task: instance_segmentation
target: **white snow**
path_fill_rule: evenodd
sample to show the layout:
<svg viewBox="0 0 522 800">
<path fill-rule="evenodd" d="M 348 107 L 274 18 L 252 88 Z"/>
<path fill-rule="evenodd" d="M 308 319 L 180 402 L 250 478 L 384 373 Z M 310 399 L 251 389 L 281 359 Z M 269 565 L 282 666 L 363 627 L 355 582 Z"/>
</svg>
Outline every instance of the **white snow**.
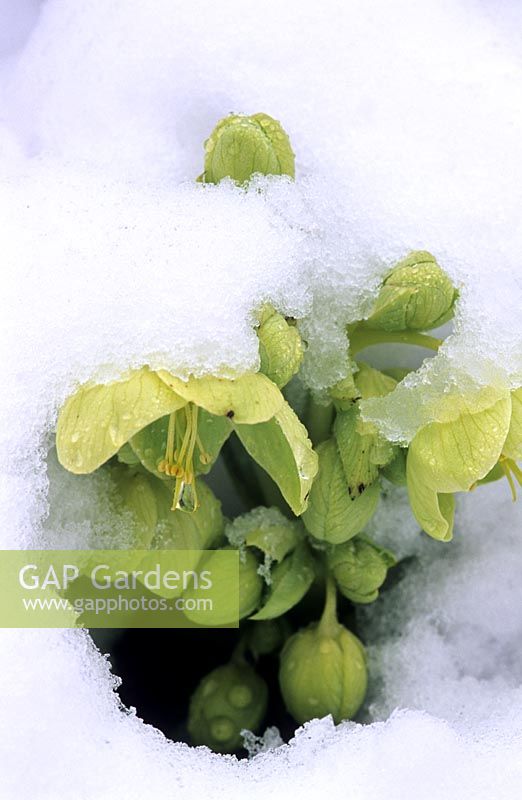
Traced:
<svg viewBox="0 0 522 800">
<path fill-rule="evenodd" d="M 343 327 L 368 312 L 383 271 L 412 248 L 432 250 L 462 290 L 455 327 L 440 354 L 427 363 L 419 385 L 404 385 L 383 402 L 367 404 L 390 437 L 407 441 L 426 418 L 426 391 L 435 396 L 456 383 L 522 383 L 520 260 L 522 256 L 522 76 L 521 13 L 515 3 L 484 0 L 402 0 L 240 3 L 67 0 L 1 0 L 0 5 L 0 234 L 2 273 L 0 433 L 2 548 L 60 541 L 69 546 L 103 541 L 105 497 L 95 478 L 73 480 L 45 461 L 58 407 L 78 381 L 107 378 L 145 362 L 179 373 L 236 372 L 255 367 L 257 343 L 251 327 L 252 313 L 266 299 L 299 318 L 309 344 L 302 376 L 317 390 L 341 376 L 346 366 Z M 383 505 L 373 526 L 387 544 L 417 558 L 401 583 L 362 616 L 374 677 L 365 726 L 346 724 L 336 732 L 329 720 L 308 724 L 291 744 L 242 763 L 172 743 L 119 706 L 107 664 L 86 635 L 72 631 L 0 631 L 0 800 L 64 797 L 98 799 L 218 797 L 316 797 L 326 786 L 330 798 L 519 798 L 522 781 L 522 648 L 520 509 L 512 506 L 505 485 L 479 488 L 461 504 L 454 544 L 443 546 L 418 535 L 399 492 Z M 265 111 L 283 121 L 297 156 L 297 181 L 263 179 L 247 193 L 225 182 L 218 187 L 193 184 L 202 167 L 202 143 L 217 120 L 231 111 Z"/>
</svg>

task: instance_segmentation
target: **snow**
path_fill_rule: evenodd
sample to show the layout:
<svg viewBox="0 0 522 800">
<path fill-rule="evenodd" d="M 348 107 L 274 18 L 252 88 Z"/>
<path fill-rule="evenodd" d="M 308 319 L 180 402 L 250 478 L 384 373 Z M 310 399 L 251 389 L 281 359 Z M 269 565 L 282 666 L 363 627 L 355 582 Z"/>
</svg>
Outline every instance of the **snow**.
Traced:
<svg viewBox="0 0 522 800">
<path fill-rule="evenodd" d="M 79 380 L 109 379 L 128 367 L 148 363 L 182 374 L 215 371 L 232 375 L 257 365 L 257 342 L 251 327 L 253 311 L 266 300 L 298 318 L 309 344 L 302 376 L 317 391 L 342 376 L 346 366 L 343 325 L 367 313 L 384 271 L 411 249 L 430 249 L 462 290 L 453 333 L 417 379 L 383 400 L 368 402 L 366 410 L 394 440 L 408 441 L 428 416 L 426 401 L 455 385 L 522 384 L 520 321 L 522 71 L 521 14 L 515 3 L 467 0 L 286 3 L 128 1 L 2 0 L 0 7 L 0 236 L 2 256 L 0 494 L 2 548 L 61 542 L 66 546 L 106 542 L 110 502 L 96 478 L 72 479 L 46 460 L 57 409 Z M 72 631 L 0 631 L 0 798 L 119 798 L 315 796 L 327 786 L 331 798 L 518 798 L 522 781 L 520 509 L 511 505 L 505 485 L 480 488 L 461 503 L 454 544 L 441 545 L 419 535 L 399 491 L 383 504 L 371 532 L 414 559 L 403 581 L 361 616 L 375 679 L 366 714 L 370 725 L 309 723 L 291 743 L 242 763 L 172 743 L 119 705 L 108 666 L 87 635 Z M 226 182 L 217 187 L 193 184 L 202 167 L 203 142 L 217 120 L 231 111 L 266 111 L 282 121 L 295 149 L 297 181 L 262 179 L 248 193 Z"/>
</svg>

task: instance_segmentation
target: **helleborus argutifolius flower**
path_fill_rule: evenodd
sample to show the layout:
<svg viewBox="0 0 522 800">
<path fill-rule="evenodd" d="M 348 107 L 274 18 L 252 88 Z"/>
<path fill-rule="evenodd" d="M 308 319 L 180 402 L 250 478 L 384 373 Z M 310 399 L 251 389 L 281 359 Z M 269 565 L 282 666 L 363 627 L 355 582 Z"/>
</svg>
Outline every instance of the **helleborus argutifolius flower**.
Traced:
<svg viewBox="0 0 522 800">
<path fill-rule="evenodd" d="M 219 549 L 206 554 L 199 562 L 199 569 L 209 571 L 212 576 L 214 586 L 213 593 L 214 608 L 212 614 L 212 626 L 226 625 L 249 616 L 259 607 L 264 583 L 259 571 L 259 563 L 251 550 L 241 551 L 239 559 L 239 610 L 229 587 L 235 585 L 235 566 L 229 560 L 225 561 L 219 557 Z M 198 606 L 196 601 L 194 609 L 183 611 L 186 617 L 197 624 L 208 624 L 208 612 L 203 605 Z M 198 601 L 208 597 L 208 591 L 200 587 L 191 588 L 184 593 L 184 597 Z M 216 586 L 222 587 L 222 595 L 218 594 Z"/>
<path fill-rule="evenodd" d="M 261 723 L 265 714 L 268 696 L 267 686 L 262 678 L 244 661 L 217 667 L 202 680 L 191 698 L 188 722 L 188 731 L 194 745 L 205 745 L 217 752 L 230 753 L 240 748 L 242 744 L 241 731 L 245 729 L 256 731 Z"/>
<path fill-rule="evenodd" d="M 365 323 L 369 327 L 390 331 L 413 330 L 427 330 L 437 327 L 451 318 L 458 294 L 446 273 L 442 270 L 432 255 L 422 250 L 410 254 L 393 268 L 384 281 L 370 317 Z"/>
<path fill-rule="evenodd" d="M 260 317 L 260 321 L 257 333 L 259 339 L 260 371 L 272 380 L 279 388 L 283 388 L 298 371 L 302 362 L 304 351 L 303 343 L 298 330 L 295 324 L 290 324 L 283 315 L 279 314 L 272 307 L 268 306 L 263 309 Z"/>
<path fill-rule="evenodd" d="M 361 397 L 356 386 L 353 373 L 349 371 L 348 375 L 329 388 L 328 393 L 338 410 L 347 410 Z"/>
<path fill-rule="evenodd" d="M 387 576 L 388 569 L 396 564 L 396 559 L 390 551 L 379 547 L 370 541 L 362 537 L 357 538 L 335 547 L 327 554 L 327 564 L 333 575 L 341 593 L 354 603 L 371 603 L 378 597 L 379 590 Z"/>
<path fill-rule="evenodd" d="M 279 122 L 264 113 L 249 115 L 231 115 L 220 120 L 205 143 L 205 153 L 204 172 L 199 180 L 208 183 L 217 183 L 227 176 L 241 185 L 249 180 L 254 174 L 295 176 L 295 158 L 287 135 Z"/>
<path fill-rule="evenodd" d="M 304 523 L 309 533 L 317 539 L 335 544 L 344 542 L 361 532 L 375 511 L 379 500 L 380 492 L 379 482 L 374 482 L 360 495 L 351 495 L 348 490 L 348 485 L 335 439 L 329 439 L 318 446 L 317 451 L 319 458 L 319 471 L 311 489 L 308 507 L 302 517 Z"/>
<path fill-rule="evenodd" d="M 156 493 L 151 481 L 148 476 L 123 466 L 116 466 L 111 472 L 111 478 L 116 486 L 119 498 L 125 508 L 132 513 L 135 523 L 135 532 L 132 548 L 137 549 L 145 549 L 149 547 L 156 533 L 158 520 L 158 509 Z"/>
<path fill-rule="evenodd" d="M 306 543 L 302 542 L 292 553 L 285 558 L 273 569 L 267 598 L 259 611 L 250 617 L 257 621 L 273 619 L 280 616 L 296 605 L 302 599 L 309 589 L 315 576 L 314 560 Z"/>
<path fill-rule="evenodd" d="M 306 504 L 306 497 L 317 468 L 316 457 L 303 427 L 276 385 L 263 375 L 248 373 L 234 379 L 224 379 L 212 376 L 182 380 L 163 370 L 154 372 L 145 367 L 130 373 L 128 377 L 110 384 L 84 386 L 66 402 L 59 414 L 56 438 L 58 458 L 65 468 L 77 474 L 92 472 L 112 457 L 128 442 L 147 469 L 176 480 L 172 508 L 193 512 L 197 507 L 195 463 L 207 466 L 218 453 L 229 432 L 227 426 L 232 425 L 251 454 L 271 476 L 296 514 L 300 514 Z M 199 415 L 203 408 L 203 435 L 211 450 L 207 452 L 199 434 Z M 264 423 L 262 434 L 255 428 Z M 153 424 L 166 417 L 162 424 Z M 158 443 L 164 443 L 163 453 Z"/>
<path fill-rule="evenodd" d="M 454 508 L 453 492 L 470 490 L 476 482 L 486 476 L 499 459 L 509 430 L 511 413 L 511 396 L 507 390 L 486 387 L 471 395 L 463 396 L 454 395 L 446 397 L 437 410 L 437 419 L 419 430 L 410 444 L 407 459 L 407 482 L 410 505 L 417 520 L 425 532 L 434 538 L 444 541 L 452 539 Z"/>
<path fill-rule="evenodd" d="M 293 635 L 286 643 L 281 654 L 279 678 L 281 692 L 287 708 L 297 722 L 301 723 L 330 714 L 336 723 L 353 718 L 363 703 L 367 687 L 367 673 L 365 651 L 360 640 L 338 622 L 335 613 L 327 601 L 322 619 Z"/>
</svg>

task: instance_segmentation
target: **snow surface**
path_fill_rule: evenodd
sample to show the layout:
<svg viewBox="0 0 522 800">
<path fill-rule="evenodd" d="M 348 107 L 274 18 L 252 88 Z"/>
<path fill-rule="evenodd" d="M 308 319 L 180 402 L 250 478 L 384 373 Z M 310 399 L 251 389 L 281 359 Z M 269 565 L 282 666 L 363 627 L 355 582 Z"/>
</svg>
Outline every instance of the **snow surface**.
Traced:
<svg viewBox="0 0 522 800">
<path fill-rule="evenodd" d="M 425 368 L 419 386 L 405 386 L 373 408 L 388 435 L 406 442 L 426 418 L 426 391 L 435 396 L 457 383 L 522 383 L 520 261 L 522 253 L 522 53 L 520 4 L 470 0 L 280 3 L 63 0 L 0 0 L 0 188 L 2 273 L 0 482 L 1 547 L 61 542 L 70 546 L 104 541 L 103 489 L 93 477 L 76 481 L 45 461 L 58 406 L 79 381 L 110 378 L 129 367 L 147 363 L 177 372 L 238 372 L 256 366 L 257 343 L 251 327 L 252 312 L 265 299 L 299 318 L 310 345 L 302 376 L 317 390 L 341 376 L 346 366 L 342 327 L 367 312 L 383 271 L 412 248 L 430 249 L 457 282 L 462 292 L 453 336 Z M 505 485 L 480 488 L 461 503 L 454 544 L 440 545 L 419 535 L 399 491 L 382 502 L 374 533 L 414 558 L 404 580 L 361 617 L 372 661 L 373 686 L 366 713 L 371 725 L 311 723 L 288 745 L 241 763 L 171 742 L 119 706 L 107 663 L 82 632 L 2 631 L 0 637 L 0 799 L 244 797 L 315 797 L 326 789 L 330 798 L 519 798 L 522 784 L 522 606 L 520 509 L 511 505 Z M 228 111 L 262 111 L 282 120 L 296 151 L 297 181 L 264 179 L 248 194 L 226 182 L 216 188 L 192 183 L 202 166 L 202 140 Z"/>
</svg>

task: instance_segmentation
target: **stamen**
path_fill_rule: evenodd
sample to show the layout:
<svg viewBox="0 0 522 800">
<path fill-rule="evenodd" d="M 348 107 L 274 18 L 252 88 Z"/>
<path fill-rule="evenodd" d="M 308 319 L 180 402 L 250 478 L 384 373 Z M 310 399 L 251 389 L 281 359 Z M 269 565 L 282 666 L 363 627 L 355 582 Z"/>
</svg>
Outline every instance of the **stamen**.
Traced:
<svg viewBox="0 0 522 800">
<path fill-rule="evenodd" d="M 198 505 L 193 464 L 193 459 L 197 438 L 198 407 L 190 403 L 185 406 L 186 425 L 179 455 L 175 457 L 177 463 L 170 468 L 169 474 L 176 477 L 176 481 L 172 506 L 172 510 L 196 511 Z M 185 501 L 185 495 L 190 495 L 189 503 Z"/>
<path fill-rule="evenodd" d="M 199 457 L 200 463 L 204 465 L 209 465 L 212 459 L 210 453 L 206 452 L 203 446 L 200 438 L 198 433 L 196 440 L 196 444 L 200 452 Z"/>
<path fill-rule="evenodd" d="M 513 479 L 512 470 L 520 485 L 522 485 L 520 481 L 520 471 L 515 463 L 511 459 L 501 456 L 499 463 L 509 484 L 513 502 L 516 502 L 517 498 L 517 493 L 515 483 Z"/>
</svg>

